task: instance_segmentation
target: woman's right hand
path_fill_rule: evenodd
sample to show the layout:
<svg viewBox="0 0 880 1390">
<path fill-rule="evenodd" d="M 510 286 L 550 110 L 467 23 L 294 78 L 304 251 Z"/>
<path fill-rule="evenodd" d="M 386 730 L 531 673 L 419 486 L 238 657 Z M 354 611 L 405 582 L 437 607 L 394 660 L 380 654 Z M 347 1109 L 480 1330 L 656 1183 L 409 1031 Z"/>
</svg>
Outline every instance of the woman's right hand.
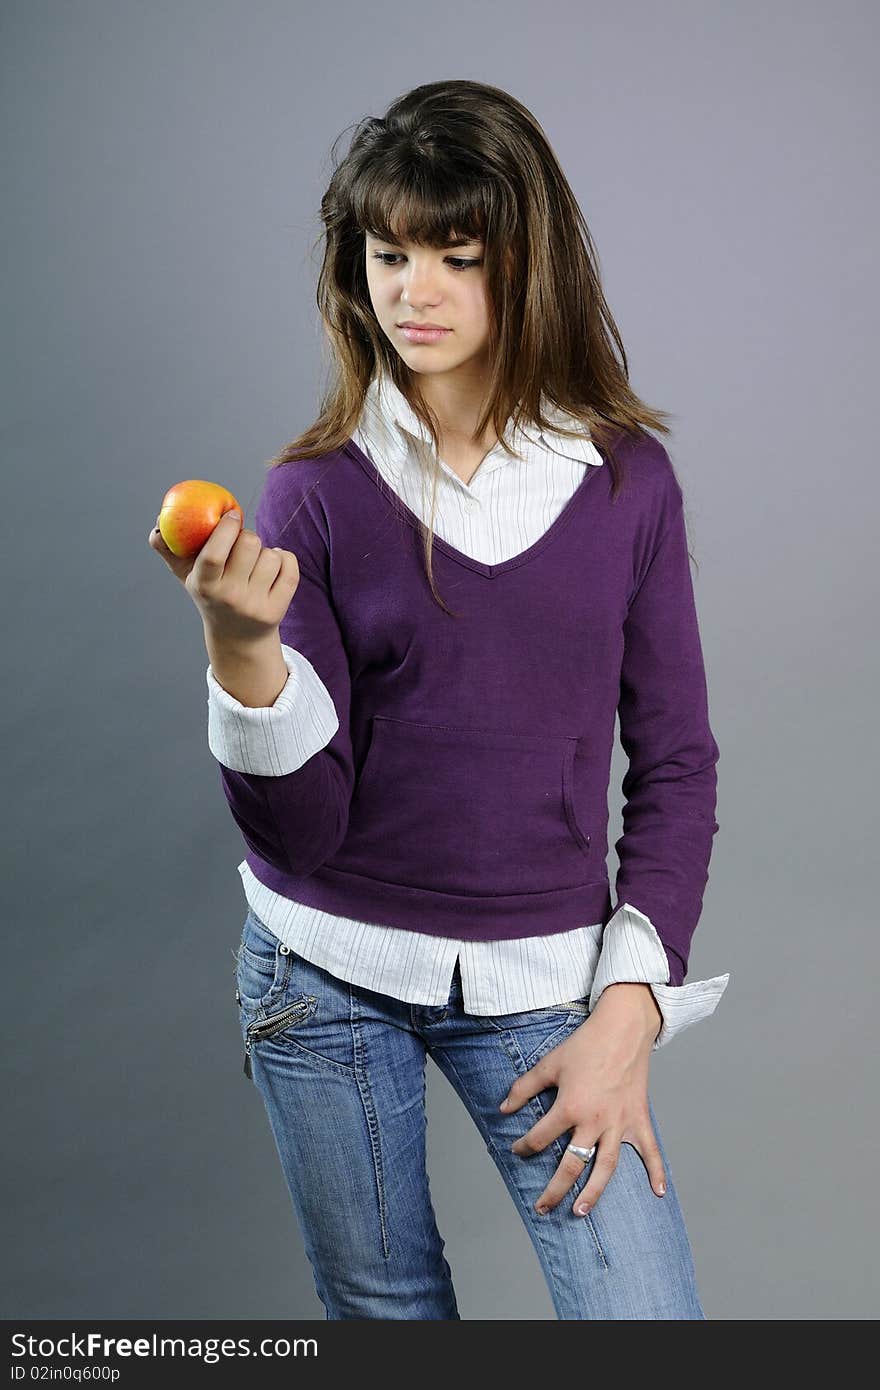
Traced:
<svg viewBox="0 0 880 1390">
<path fill-rule="evenodd" d="M 215 643 L 239 649 L 261 642 L 278 629 L 299 583 L 299 567 L 295 553 L 278 548 L 264 548 L 257 534 L 240 526 L 241 518 L 237 512 L 226 512 L 194 557 L 177 557 L 166 545 L 157 527 L 149 535 L 148 542 L 182 583 L 201 613 L 205 629 Z"/>
</svg>

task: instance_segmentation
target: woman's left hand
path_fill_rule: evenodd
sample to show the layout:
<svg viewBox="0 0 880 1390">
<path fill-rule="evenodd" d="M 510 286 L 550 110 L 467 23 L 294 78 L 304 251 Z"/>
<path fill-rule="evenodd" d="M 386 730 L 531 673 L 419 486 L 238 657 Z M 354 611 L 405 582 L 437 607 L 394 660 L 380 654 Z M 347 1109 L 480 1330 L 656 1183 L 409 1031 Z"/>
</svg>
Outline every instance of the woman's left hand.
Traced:
<svg viewBox="0 0 880 1390">
<path fill-rule="evenodd" d="M 648 1075 L 652 1048 L 663 1019 L 649 984 L 619 983 L 605 987 L 593 1012 L 575 1032 L 514 1081 L 501 1108 L 509 1115 L 545 1088 L 555 1086 L 558 1092 L 550 1110 L 512 1145 L 512 1152 L 524 1156 L 540 1152 L 561 1134 L 572 1131 L 567 1141 L 589 1149 L 598 1146 L 590 1179 L 575 1199 L 574 1214 L 583 1215 L 594 1206 L 617 1166 L 621 1143 L 628 1142 L 636 1149 L 645 1164 L 653 1190 L 661 1197 L 665 1192 L 665 1171 L 648 1109 Z M 534 1205 L 542 1213 L 556 1206 L 584 1171 L 584 1161 L 567 1150 L 551 1180 Z"/>
</svg>

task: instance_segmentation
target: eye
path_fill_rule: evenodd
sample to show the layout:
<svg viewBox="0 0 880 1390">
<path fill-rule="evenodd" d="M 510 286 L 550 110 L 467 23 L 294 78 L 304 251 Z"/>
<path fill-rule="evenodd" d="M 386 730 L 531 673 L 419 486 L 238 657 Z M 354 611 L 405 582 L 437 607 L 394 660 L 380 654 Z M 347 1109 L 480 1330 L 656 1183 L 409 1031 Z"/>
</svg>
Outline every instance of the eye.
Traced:
<svg viewBox="0 0 880 1390">
<path fill-rule="evenodd" d="M 446 259 L 450 264 L 453 271 L 460 272 L 482 265 L 482 259 L 472 259 L 457 257 L 447 257 Z M 373 259 L 391 268 L 390 262 L 396 260 L 401 253 L 378 253 L 373 253 Z"/>
</svg>

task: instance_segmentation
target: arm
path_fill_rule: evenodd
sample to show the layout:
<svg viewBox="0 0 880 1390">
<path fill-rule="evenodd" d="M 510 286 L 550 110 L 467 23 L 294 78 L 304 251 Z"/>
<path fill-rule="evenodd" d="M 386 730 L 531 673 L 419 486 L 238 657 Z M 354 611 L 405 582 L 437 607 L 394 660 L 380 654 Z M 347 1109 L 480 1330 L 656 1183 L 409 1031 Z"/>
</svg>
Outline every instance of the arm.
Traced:
<svg viewBox="0 0 880 1390">
<path fill-rule="evenodd" d="M 671 986 L 681 986 L 685 977 L 691 941 L 701 910 L 713 839 L 718 827 L 715 819 L 717 746 L 709 726 L 706 682 L 688 557 L 681 488 L 670 476 L 669 499 L 664 508 L 661 534 L 630 602 L 625 623 L 619 706 L 620 738 L 630 763 L 624 781 L 623 835 L 614 845 L 619 859 L 615 911 L 626 902 L 650 920 L 666 955 Z"/>
<path fill-rule="evenodd" d="M 334 854 L 346 833 L 354 776 L 349 730 L 350 672 L 329 586 L 329 555 L 321 524 L 321 505 L 304 488 L 299 463 L 269 470 L 255 516 L 255 529 L 265 547 L 281 545 L 297 554 L 300 581 L 279 629 L 280 649 L 289 676 L 271 706 L 250 708 L 218 683 L 211 664 L 208 669 L 209 745 L 220 766 L 221 782 L 231 813 L 250 849 L 282 872 L 305 876 Z M 269 695 L 284 679 L 269 669 L 251 678 Z"/>
<path fill-rule="evenodd" d="M 234 651 L 217 638 L 206 624 L 204 635 L 215 686 L 234 698 L 238 705 L 252 709 L 272 706 L 287 683 L 289 674 L 277 630 L 260 644 L 249 644 L 245 650 Z"/>
</svg>

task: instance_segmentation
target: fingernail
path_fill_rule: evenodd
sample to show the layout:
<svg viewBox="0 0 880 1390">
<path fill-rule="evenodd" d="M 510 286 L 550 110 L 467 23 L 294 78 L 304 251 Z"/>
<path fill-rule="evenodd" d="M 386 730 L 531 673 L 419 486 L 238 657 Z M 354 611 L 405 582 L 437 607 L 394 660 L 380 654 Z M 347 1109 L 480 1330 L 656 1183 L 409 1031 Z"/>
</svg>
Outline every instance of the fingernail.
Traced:
<svg viewBox="0 0 880 1390">
<path fill-rule="evenodd" d="M 666 1184 L 662 1182 L 658 1184 L 658 1191 L 660 1195 L 665 1195 L 666 1191 Z"/>
<path fill-rule="evenodd" d="M 230 518 L 241 521 L 241 513 L 235 509 L 230 511 L 225 514 Z"/>
<path fill-rule="evenodd" d="M 580 1204 L 576 1209 L 577 1214 L 582 1216 L 587 1214 L 589 1210 L 589 1204 Z"/>
<path fill-rule="evenodd" d="M 507 1106 L 509 1102 L 509 1098 L 507 1096 L 500 1104 L 499 1109 L 504 1110 Z"/>
</svg>

